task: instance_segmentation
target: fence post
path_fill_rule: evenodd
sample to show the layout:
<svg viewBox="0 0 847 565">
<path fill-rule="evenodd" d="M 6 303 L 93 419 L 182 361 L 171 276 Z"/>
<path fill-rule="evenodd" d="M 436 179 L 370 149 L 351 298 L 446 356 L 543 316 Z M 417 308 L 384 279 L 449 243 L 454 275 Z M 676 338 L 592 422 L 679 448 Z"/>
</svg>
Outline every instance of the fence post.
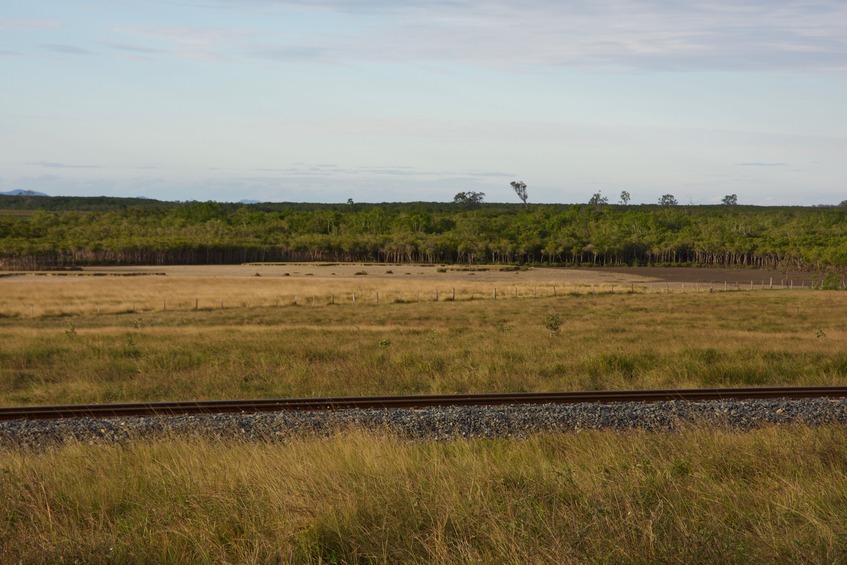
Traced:
<svg viewBox="0 0 847 565">
<path fill-rule="evenodd" d="M 495 288 L 494 286 L 493 293 L 493 299 L 495 299 L 496 301 L 497 295 L 496 286 Z"/>
<path fill-rule="evenodd" d="M 437 288 L 435 291 L 435 302 L 438 302 L 439 300 L 439 292 Z"/>
<path fill-rule="evenodd" d="M 379 298 L 379 293 L 380 292 L 376 291 L 376 304 L 379 304 L 380 299 Z"/>
<path fill-rule="evenodd" d="M 452 292 L 451 299 L 454 303 L 456 298 L 455 293 L 455 287 L 452 287 Z"/>
<path fill-rule="evenodd" d="M 199 309 L 199 299 L 197 298 L 195 298 L 195 305 L 194 309 L 195 311 Z"/>
<path fill-rule="evenodd" d="M 356 298 L 355 293 L 351 293 L 352 295 L 352 303 L 355 304 L 356 302 Z"/>
</svg>

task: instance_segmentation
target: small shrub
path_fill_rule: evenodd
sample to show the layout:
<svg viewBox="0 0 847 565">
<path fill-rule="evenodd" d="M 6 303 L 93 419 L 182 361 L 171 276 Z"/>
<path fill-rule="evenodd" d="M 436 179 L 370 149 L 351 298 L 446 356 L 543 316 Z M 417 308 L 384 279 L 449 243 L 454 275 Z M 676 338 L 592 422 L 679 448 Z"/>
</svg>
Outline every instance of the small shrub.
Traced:
<svg viewBox="0 0 847 565">
<path fill-rule="evenodd" d="M 389 339 L 381 339 L 378 343 L 378 345 L 382 348 L 386 348 L 390 346 L 391 344 L 391 340 Z"/>
<path fill-rule="evenodd" d="M 544 319 L 544 324 L 545 328 L 549 331 L 551 335 L 556 335 L 560 334 L 562 321 L 558 313 L 554 312 L 550 312 Z"/>
<path fill-rule="evenodd" d="M 355 274 L 355 276 L 364 276 L 368 275 L 367 271 L 361 270 L 363 271 L 357 271 Z"/>
<path fill-rule="evenodd" d="M 837 273 L 831 272 L 825 275 L 821 283 L 821 288 L 824 290 L 840 290 L 842 287 L 842 281 L 840 277 Z"/>
</svg>

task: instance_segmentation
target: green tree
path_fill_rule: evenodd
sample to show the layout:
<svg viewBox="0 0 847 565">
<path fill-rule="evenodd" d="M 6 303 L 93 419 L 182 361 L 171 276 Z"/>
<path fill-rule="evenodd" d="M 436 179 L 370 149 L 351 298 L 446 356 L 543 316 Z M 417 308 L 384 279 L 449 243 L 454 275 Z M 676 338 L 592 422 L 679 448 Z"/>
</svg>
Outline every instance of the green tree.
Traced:
<svg viewBox="0 0 847 565">
<path fill-rule="evenodd" d="M 527 186 L 525 182 L 519 181 L 514 181 L 510 183 L 513 189 L 522 202 L 526 205 L 528 204 L 528 199 Z"/>
<path fill-rule="evenodd" d="M 455 195 L 453 200 L 454 204 L 458 204 L 468 208 L 474 208 L 483 202 L 485 194 L 484 192 L 469 191 L 467 192 L 460 192 Z"/>
<path fill-rule="evenodd" d="M 590 205 L 604 205 L 608 204 L 608 197 L 602 196 L 601 191 L 596 192 L 598 193 L 593 194 L 588 203 Z"/>
<path fill-rule="evenodd" d="M 738 204 L 738 199 L 736 194 L 732 194 L 730 195 L 726 195 L 721 201 L 722 204 L 726 206 L 734 206 Z"/>
<path fill-rule="evenodd" d="M 676 198 L 671 194 L 664 194 L 659 200 L 659 204 L 663 206 L 677 206 L 678 202 Z"/>
</svg>

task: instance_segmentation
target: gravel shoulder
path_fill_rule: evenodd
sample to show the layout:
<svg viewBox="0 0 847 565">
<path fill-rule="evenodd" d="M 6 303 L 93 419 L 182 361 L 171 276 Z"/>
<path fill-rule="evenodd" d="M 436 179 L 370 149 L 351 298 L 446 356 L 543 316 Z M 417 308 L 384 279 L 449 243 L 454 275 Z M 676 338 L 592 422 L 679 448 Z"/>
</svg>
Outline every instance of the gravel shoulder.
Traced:
<svg viewBox="0 0 847 565">
<path fill-rule="evenodd" d="M 824 399 L 727 400 L 698 402 L 674 401 L 650 403 L 635 403 L 491 406 L 381 410 L 347 410 L 331 412 L 281 412 L 244 415 L 214 415 L 96 419 L 92 418 L 36 421 L 15 420 L 0 422 L 0 449 L 43 448 L 70 442 L 109 444 L 177 437 L 198 437 L 210 439 L 283 442 L 297 437 L 329 435 L 352 428 L 391 433 L 413 440 L 445 441 L 466 438 L 517 438 L 539 433 L 574 433 L 583 430 L 641 430 L 651 432 L 672 432 L 691 425 L 707 425 L 743 431 L 763 426 L 795 424 L 814 425 L 847 425 L 847 399 Z"/>
</svg>

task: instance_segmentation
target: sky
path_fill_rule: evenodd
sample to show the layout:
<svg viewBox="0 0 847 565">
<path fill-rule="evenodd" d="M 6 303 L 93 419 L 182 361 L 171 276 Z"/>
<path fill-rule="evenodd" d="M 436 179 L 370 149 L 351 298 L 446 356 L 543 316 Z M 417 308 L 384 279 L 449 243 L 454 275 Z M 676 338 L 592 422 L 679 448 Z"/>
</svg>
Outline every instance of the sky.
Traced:
<svg viewBox="0 0 847 565">
<path fill-rule="evenodd" d="M 519 202 L 509 182 L 525 181 L 530 202 L 586 203 L 597 191 L 614 203 L 627 190 L 633 203 L 656 203 L 663 194 L 673 194 L 681 204 L 714 204 L 735 193 L 741 205 L 834 205 L 847 199 L 847 0 L 590 0 L 167 0 L 0 0 L 0 192 L 23 189 L 68 196 L 140 196 L 165 200 L 347 202 L 451 201 L 458 191 L 483 191 L 487 202 Z"/>
</svg>

